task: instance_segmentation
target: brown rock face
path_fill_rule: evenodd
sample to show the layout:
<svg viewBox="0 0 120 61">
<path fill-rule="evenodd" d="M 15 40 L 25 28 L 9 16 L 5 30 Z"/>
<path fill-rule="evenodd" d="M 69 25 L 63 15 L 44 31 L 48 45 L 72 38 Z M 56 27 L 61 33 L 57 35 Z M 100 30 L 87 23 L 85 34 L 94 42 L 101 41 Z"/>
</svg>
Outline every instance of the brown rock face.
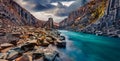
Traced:
<svg viewBox="0 0 120 61">
<path fill-rule="evenodd" d="M 120 37 L 120 23 L 119 25 L 120 21 L 120 0 L 94 0 L 88 3 L 84 6 L 79 8 L 79 9 L 76 10 L 71 13 L 70 14 L 66 19 L 59 23 L 60 27 L 61 28 L 69 30 L 78 31 L 82 32 L 95 34 L 98 35 L 103 35 L 113 37 Z"/>
<path fill-rule="evenodd" d="M 7 24 L 12 25 L 21 25 L 19 26 L 26 25 L 33 26 L 37 26 L 41 27 L 43 23 L 41 22 L 44 22 L 37 19 L 31 14 L 26 10 L 19 5 L 15 2 L 12 0 L 0 0 L 0 24 L 4 24 L 4 26 L 9 25 Z"/>
</svg>

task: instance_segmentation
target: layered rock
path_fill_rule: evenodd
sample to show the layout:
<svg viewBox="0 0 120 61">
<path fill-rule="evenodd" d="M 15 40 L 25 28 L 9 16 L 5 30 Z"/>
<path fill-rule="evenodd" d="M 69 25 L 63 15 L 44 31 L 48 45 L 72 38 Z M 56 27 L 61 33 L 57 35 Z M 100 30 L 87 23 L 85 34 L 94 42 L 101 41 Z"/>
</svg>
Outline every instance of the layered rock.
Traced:
<svg viewBox="0 0 120 61">
<path fill-rule="evenodd" d="M 44 24 L 43 28 L 52 29 L 54 28 L 54 25 L 53 18 L 48 18 L 48 21 Z"/>
<path fill-rule="evenodd" d="M 12 32 L 6 33 L 4 34 L 6 35 L 2 34 L 1 35 L 1 36 L 6 38 L 7 41 L 3 40 L 4 41 L 3 43 L 0 39 L 1 43 L 0 41 L 0 60 L 4 60 L 13 61 L 11 60 L 20 61 L 37 61 L 35 60 L 42 61 L 53 61 L 57 58 L 59 58 L 59 53 L 57 49 L 58 48 L 65 48 L 66 46 L 65 37 L 64 37 L 59 34 L 61 33 L 56 30 L 46 30 L 43 28 L 39 28 L 27 26 L 15 26 L 17 27 L 13 27 L 16 29 L 12 29 Z"/>
<path fill-rule="evenodd" d="M 5 23 L 3 24 L 15 25 L 19 25 L 20 26 L 24 25 L 35 26 L 37 25 L 38 27 L 38 21 L 40 23 L 39 26 L 40 27 L 41 27 L 43 23 L 42 22 L 44 21 L 40 21 L 37 19 L 31 14 L 26 10 L 19 5 L 15 2 L 12 0 L 0 0 L 0 21 L 3 22 Z"/>
<path fill-rule="evenodd" d="M 120 16 L 119 18 L 120 14 L 119 15 L 120 7 L 119 9 L 120 5 L 120 1 L 118 0 L 94 0 L 81 7 L 75 11 L 74 11 L 71 13 L 70 14 L 68 17 L 69 18 L 67 18 L 61 22 L 60 22 L 59 26 L 60 24 L 60 28 L 66 29 L 70 30 L 83 32 L 88 33 L 96 34 L 99 35 L 99 34 L 104 35 L 115 36 L 119 37 L 120 35 L 120 26 L 119 24 L 120 20 Z"/>
</svg>

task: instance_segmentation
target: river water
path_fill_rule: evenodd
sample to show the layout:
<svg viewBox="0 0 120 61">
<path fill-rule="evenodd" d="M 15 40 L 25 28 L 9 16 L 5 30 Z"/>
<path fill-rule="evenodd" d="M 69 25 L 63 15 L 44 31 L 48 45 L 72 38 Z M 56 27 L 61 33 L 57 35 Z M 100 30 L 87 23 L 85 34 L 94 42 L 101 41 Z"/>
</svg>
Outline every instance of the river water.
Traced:
<svg viewBox="0 0 120 61">
<path fill-rule="evenodd" d="M 62 34 L 62 35 L 66 36 L 67 40 L 66 38 L 67 46 L 66 44 L 66 49 L 60 49 L 64 54 L 65 57 L 66 55 L 68 59 L 64 59 L 63 61 L 120 61 L 120 38 L 112 38 L 104 36 L 98 36 L 90 34 L 81 33 L 69 31 L 63 30 L 59 30 Z"/>
</svg>

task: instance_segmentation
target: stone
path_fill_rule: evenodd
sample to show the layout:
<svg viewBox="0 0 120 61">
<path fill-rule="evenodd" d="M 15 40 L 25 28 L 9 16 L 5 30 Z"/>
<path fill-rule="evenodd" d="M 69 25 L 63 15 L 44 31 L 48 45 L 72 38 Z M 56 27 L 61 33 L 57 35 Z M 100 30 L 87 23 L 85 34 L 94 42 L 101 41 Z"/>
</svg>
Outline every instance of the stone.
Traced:
<svg viewBox="0 0 120 61">
<path fill-rule="evenodd" d="M 14 48 L 12 47 L 7 47 L 9 48 L 1 49 L 1 53 L 5 53 L 9 51 L 11 48 Z"/>
<path fill-rule="evenodd" d="M 54 61 L 57 56 L 58 58 L 59 54 L 56 50 L 56 48 L 51 45 L 50 45 L 42 51 L 44 51 L 44 58 L 43 56 L 44 61 Z"/>
<path fill-rule="evenodd" d="M 34 49 L 34 48 L 36 44 L 32 43 L 27 43 L 21 46 L 21 50 L 24 50 L 26 52 Z"/>
<path fill-rule="evenodd" d="M 4 32 L 0 32 L 0 36 L 5 36 L 7 34 Z"/>
<path fill-rule="evenodd" d="M 25 52 L 25 51 L 20 48 L 21 47 L 17 47 L 13 48 L 10 50 L 14 50 L 20 53 L 21 54 Z"/>
<path fill-rule="evenodd" d="M 6 59 L 7 53 L 0 53 L 0 59 Z"/>
<path fill-rule="evenodd" d="M 37 44 L 37 40 L 31 40 L 29 41 L 25 42 L 28 43 Z"/>
<path fill-rule="evenodd" d="M 33 60 L 36 61 L 44 61 L 42 56 L 41 58 Z"/>
<path fill-rule="evenodd" d="M 1 59 L 0 60 L 1 61 L 7 61 L 9 60 Z"/>
<path fill-rule="evenodd" d="M 42 45 L 41 43 L 41 46 L 47 47 L 49 45 L 49 41 L 48 43 L 45 39 Z"/>
<path fill-rule="evenodd" d="M 42 53 L 38 53 L 36 52 L 32 54 L 33 59 L 37 59 L 42 57 L 43 55 L 44 57 L 44 53 L 40 52 Z"/>
<path fill-rule="evenodd" d="M 61 41 L 57 42 L 56 46 L 59 48 L 65 48 L 66 46 L 66 42 L 64 41 Z"/>
<path fill-rule="evenodd" d="M 24 55 L 20 57 L 19 56 L 16 60 L 15 58 L 15 61 L 33 61 L 32 58 L 32 56 L 28 55 Z"/>
<path fill-rule="evenodd" d="M 0 45 L 2 47 L 0 48 L 5 48 L 15 46 L 12 44 L 8 43 L 4 43 Z"/>
<path fill-rule="evenodd" d="M 65 37 L 64 36 L 60 36 L 60 40 L 65 40 Z"/>
<path fill-rule="evenodd" d="M 6 53 L 8 54 L 7 57 L 8 60 L 13 60 L 21 55 L 22 54 L 18 54 L 20 53 L 14 50 L 10 50 Z"/>
<path fill-rule="evenodd" d="M 44 54 L 44 61 L 54 61 L 57 56 L 59 56 L 58 52 L 54 51 L 55 52 L 48 52 Z"/>
<path fill-rule="evenodd" d="M 49 37 L 46 37 L 46 42 L 47 40 L 50 44 L 54 44 L 54 42 L 53 38 Z"/>
</svg>

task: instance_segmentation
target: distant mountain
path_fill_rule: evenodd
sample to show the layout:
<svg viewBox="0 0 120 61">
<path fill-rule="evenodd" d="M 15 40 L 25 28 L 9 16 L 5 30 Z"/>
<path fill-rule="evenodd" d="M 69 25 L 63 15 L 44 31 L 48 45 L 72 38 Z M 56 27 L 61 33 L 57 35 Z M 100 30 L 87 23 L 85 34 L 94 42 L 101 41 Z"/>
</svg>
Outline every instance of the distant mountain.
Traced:
<svg viewBox="0 0 120 61">
<path fill-rule="evenodd" d="M 74 11 L 69 14 L 68 18 L 65 19 L 59 23 L 61 29 L 66 29 L 75 31 L 79 31 L 82 32 L 95 34 L 100 35 L 108 35 L 113 36 L 120 37 L 120 23 L 119 25 L 120 21 L 120 4 L 119 0 L 94 0 L 90 2 L 85 5 Z"/>
</svg>

